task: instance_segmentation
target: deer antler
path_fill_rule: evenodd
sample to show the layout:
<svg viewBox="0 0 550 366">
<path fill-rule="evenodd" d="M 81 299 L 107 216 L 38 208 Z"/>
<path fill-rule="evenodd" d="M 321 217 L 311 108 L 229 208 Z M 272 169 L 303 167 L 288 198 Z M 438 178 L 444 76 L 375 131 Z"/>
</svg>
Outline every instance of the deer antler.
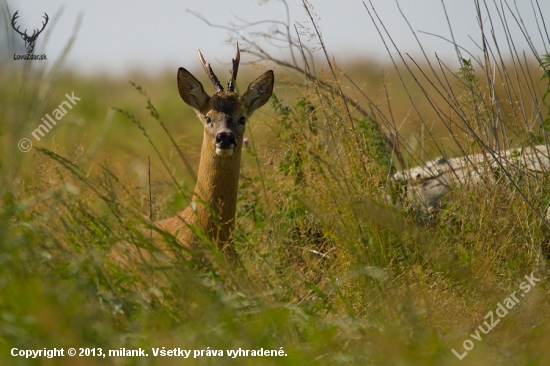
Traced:
<svg viewBox="0 0 550 366">
<path fill-rule="evenodd" d="M 16 11 L 13 16 L 12 19 L 12 26 L 15 31 L 19 34 L 24 37 L 25 40 L 29 40 L 30 41 L 35 40 L 38 36 L 45 28 L 49 20 L 47 13 L 42 17 L 45 18 L 45 22 L 42 22 L 43 26 L 41 30 L 40 31 L 36 30 L 34 30 L 32 35 L 30 37 L 27 33 L 27 29 L 26 28 L 24 33 L 23 33 L 19 31 L 19 26 L 16 27 L 16 20 L 19 18 L 18 11 Z"/>
<path fill-rule="evenodd" d="M 234 92 L 234 82 L 237 82 L 236 81 L 238 70 L 240 59 L 240 53 L 238 43 L 237 41 L 236 48 L 236 54 L 235 59 L 232 59 L 232 69 L 230 73 L 230 79 L 228 83 L 228 92 Z"/>
<path fill-rule="evenodd" d="M 35 35 L 36 29 L 33 33 L 33 36 L 30 38 L 35 37 L 37 37 L 45 28 L 49 20 L 47 13 L 44 13 L 46 14 L 42 17 L 45 18 L 45 22 L 42 22 L 43 26 L 41 30 Z"/>
<path fill-rule="evenodd" d="M 16 11 L 13 16 L 12 19 L 12 26 L 15 31 L 22 36 L 25 36 L 27 39 L 28 37 L 27 33 L 26 35 L 26 29 L 24 33 L 22 33 L 19 31 L 19 27 L 18 25 L 16 29 L 16 19 L 19 18 L 18 13 L 18 11 Z"/>
<path fill-rule="evenodd" d="M 205 71 L 216 88 L 217 93 L 218 92 L 223 92 L 224 90 L 220 82 L 214 73 L 209 63 L 206 63 L 202 54 L 198 49 L 198 53 L 200 61 Z"/>
</svg>

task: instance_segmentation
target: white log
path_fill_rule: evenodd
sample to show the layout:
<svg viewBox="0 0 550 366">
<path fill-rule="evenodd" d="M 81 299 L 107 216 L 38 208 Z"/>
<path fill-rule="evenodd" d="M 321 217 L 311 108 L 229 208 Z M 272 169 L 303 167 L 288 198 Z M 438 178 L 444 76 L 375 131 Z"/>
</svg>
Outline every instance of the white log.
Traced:
<svg viewBox="0 0 550 366">
<path fill-rule="evenodd" d="M 407 197 L 416 207 L 428 212 L 436 208 L 440 199 L 450 192 L 451 187 L 456 185 L 472 187 L 481 182 L 494 182 L 496 173 L 503 167 L 510 173 L 514 174 L 519 171 L 523 173 L 541 174 L 550 170 L 549 148 L 545 145 L 539 145 L 532 147 L 508 149 L 495 153 L 496 159 L 489 153 L 470 155 L 451 159 L 439 158 L 425 163 L 424 165 L 395 173 L 393 179 L 407 184 Z"/>
</svg>

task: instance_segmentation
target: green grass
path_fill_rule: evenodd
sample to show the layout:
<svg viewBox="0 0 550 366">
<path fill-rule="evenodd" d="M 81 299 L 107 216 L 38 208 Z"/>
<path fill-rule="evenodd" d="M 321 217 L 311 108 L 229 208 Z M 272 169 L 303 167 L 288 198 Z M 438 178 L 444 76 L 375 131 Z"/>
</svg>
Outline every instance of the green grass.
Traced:
<svg viewBox="0 0 550 366">
<path fill-rule="evenodd" d="M 524 175 L 511 171 L 508 178 L 469 189 L 454 187 L 442 210 L 428 219 L 402 202 L 403 190 L 389 179 L 399 166 L 396 150 L 386 144 L 383 134 L 394 136 L 405 161 L 413 161 L 424 154 L 419 148 L 405 144 L 413 135 L 392 135 L 391 121 L 403 118 L 406 111 L 393 110 L 393 115 L 374 104 L 361 104 L 368 114 L 353 110 L 338 90 L 351 91 L 350 83 L 325 69 L 305 87 L 278 70 L 276 79 L 281 81 L 269 106 L 257 114 L 246 133 L 251 145 L 244 150 L 234 242 L 242 265 L 237 271 L 228 270 L 223 260 L 215 261 L 208 270 L 196 271 L 196 264 L 182 253 L 169 262 L 138 260 L 125 268 L 110 257 L 116 243 L 125 242 L 156 252 L 159 242 L 151 243 L 146 232 L 149 210 L 146 155 L 150 155 L 154 219 L 166 218 L 183 208 L 194 185 L 175 147 L 160 125 L 161 120 L 196 171 L 200 139 L 200 123 L 177 95 L 174 73 L 153 80 L 139 75 L 132 80 L 143 87 L 152 103 L 127 82 L 108 78 L 88 78 L 68 73 L 52 74 L 33 64 L 27 68 L 9 65 L 0 72 L 1 115 L 0 200 L 0 362 L 7 365 L 46 364 L 252 364 L 487 365 L 544 365 L 550 360 L 548 319 L 550 315 L 548 227 L 535 212 L 546 212 L 550 195 L 548 173 Z M 457 97 L 451 101 L 434 94 L 437 105 L 430 112 L 428 100 L 420 101 L 418 122 L 446 108 L 456 110 L 451 120 L 440 121 L 467 131 L 447 138 L 448 146 L 458 146 L 466 152 L 494 147 L 491 135 L 482 133 L 497 111 L 506 117 L 500 128 L 516 132 L 514 144 L 544 141 L 544 128 L 530 132 L 522 127 L 521 107 L 531 110 L 533 103 L 518 104 L 510 97 L 499 110 L 487 108 L 485 69 L 464 62 L 460 69 L 450 71 L 454 77 L 448 91 Z M 85 124 L 62 123 L 29 153 L 17 150 L 18 139 L 28 136 L 43 115 L 50 112 L 72 91 L 82 99 L 62 122 L 84 120 Z M 21 349 L 65 348 L 146 349 L 147 358 L 74 357 L 26 359 L 9 356 L 13 347 Z M 531 272 L 541 281 L 480 341 L 469 337 L 493 310 L 520 286 Z M 153 357 L 152 348 L 199 350 L 222 350 L 225 356 L 201 357 L 186 361 L 175 357 Z M 285 350 L 285 357 L 227 357 L 227 350 Z M 548 114 L 548 101 L 542 97 L 547 86 L 544 79 L 533 93 L 544 121 Z M 475 346 L 461 362 L 450 350 L 462 353 L 464 340 L 470 339 Z M 548 73 L 547 62 L 531 72 L 534 81 Z M 168 234 L 164 238 L 169 247 L 175 242 Z M 117 107 L 121 113 L 108 114 L 109 107 Z M 408 103 L 405 95 L 393 104 Z M 519 89 L 511 80 L 507 87 Z"/>
</svg>

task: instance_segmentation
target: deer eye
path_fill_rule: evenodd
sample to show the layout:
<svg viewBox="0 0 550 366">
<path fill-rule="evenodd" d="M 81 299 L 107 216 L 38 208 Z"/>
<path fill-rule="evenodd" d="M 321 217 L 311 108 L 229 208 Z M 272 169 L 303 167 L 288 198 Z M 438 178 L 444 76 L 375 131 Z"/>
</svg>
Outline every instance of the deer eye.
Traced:
<svg viewBox="0 0 550 366">
<path fill-rule="evenodd" d="M 246 118 L 244 117 L 242 117 L 239 119 L 239 123 L 243 125 L 245 124 L 246 120 Z"/>
<path fill-rule="evenodd" d="M 207 124 L 213 123 L 212 122 L 211 118 L 207 116 L 205 119 Z"/>
</svg>

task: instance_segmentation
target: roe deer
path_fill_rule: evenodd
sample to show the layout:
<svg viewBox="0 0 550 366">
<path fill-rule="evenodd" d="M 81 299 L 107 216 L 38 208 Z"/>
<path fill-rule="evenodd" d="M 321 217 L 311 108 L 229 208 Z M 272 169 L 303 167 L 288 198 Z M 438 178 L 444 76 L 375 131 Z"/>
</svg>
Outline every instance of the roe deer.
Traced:
<svg viewBox="0 0 550 366">
<path fill-rule="evenodd" d="M 154 225 L 177 236 L 179 243 L 196 251 L 199 240 L 193 232 L 189 229 L 189 225 L 195 226 L 204 232 L 230 260 L 236 259 L 236 253 L 233 245 L 230 241 L 234 227 L 240 166 L 243 138 L 247 122 L 253 113 L 268 101 L 273 91 L 274 77 L 273 71 L 269 70 L 252 82 L 241 97 L 234 92 L 234 85 L 237 75 L 240 58 L 240 54 L 237 43 L 236 56 L 232 61 L 232 68 L 226 93 L 210 66 L 204 59 L 200 51 L 198 52 L 201 63 L 216 89 L 216 93 L 210 96 L 205 92 L 201 83 L 185 68 L 179 68 L 177 75 L 178 90 L 183 101 L 194 109 L 204 126 L 204 130 L 197 181 L 191 204 L 174 217 L 155 222 Z"/>
</svg>

